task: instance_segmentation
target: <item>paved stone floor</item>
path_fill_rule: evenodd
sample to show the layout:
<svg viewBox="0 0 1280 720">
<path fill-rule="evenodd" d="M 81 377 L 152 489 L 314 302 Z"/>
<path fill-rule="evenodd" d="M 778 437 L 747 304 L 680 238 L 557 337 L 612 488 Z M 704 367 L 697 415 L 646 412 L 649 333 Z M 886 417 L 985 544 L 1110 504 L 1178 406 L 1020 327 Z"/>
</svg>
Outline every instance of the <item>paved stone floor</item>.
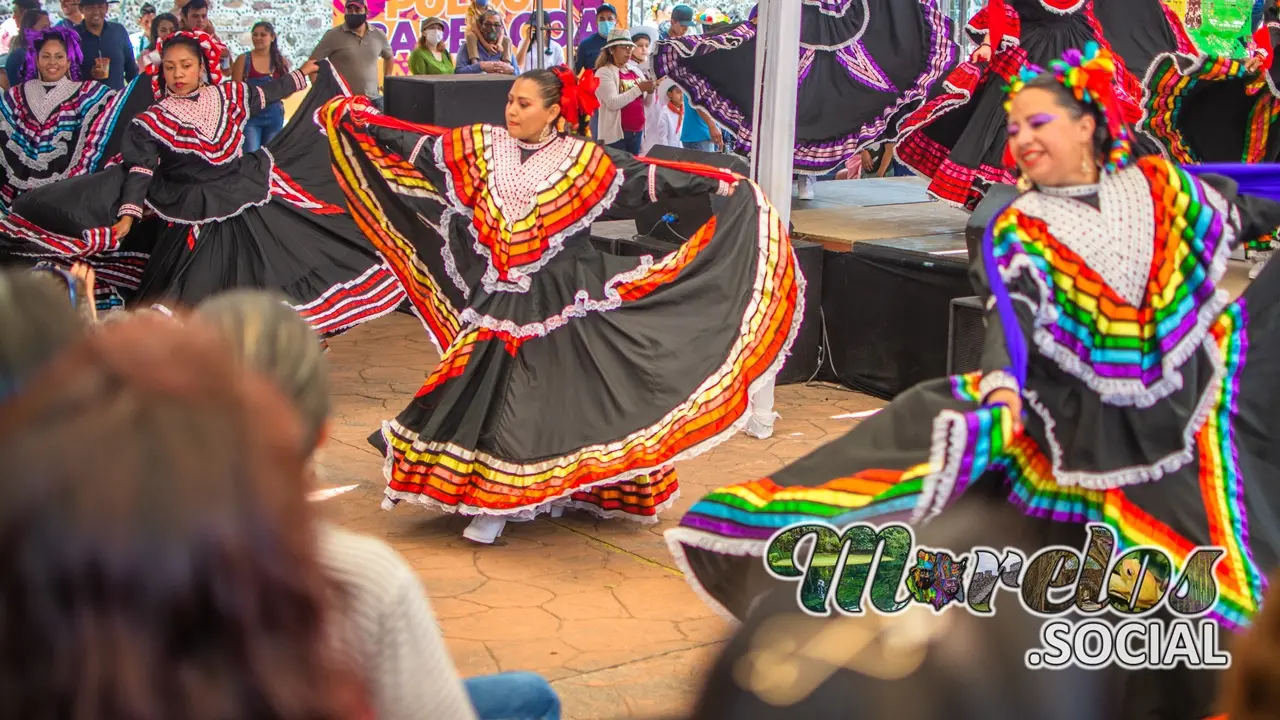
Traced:
<svg viewBox="0 0 1280 720">
<path fill-rule="evenodd" d="M 716 485 L 763 476 L 852 427 L 858 420 L 831 417 L 877 408 L 881 402 L 834 386 L 784 386 L 777 390 L 776 405 L 782 415 L 773 438 L 764 441 L 738 436 L 709 453 L 679 466 L 682 496 L 656 526 L 623 521 L 597 521 L 582 513 L 509 525 L 496 546 L 480 547 L 460 538 L 467 521 L 415 507 L 381 511 L 382 462 L 364 439 L 381 421 L 395 415 L 415 393 L 438 357 L 416 319 L 397 313 L 331 341 L 335 419 L 331 439 L 320 455 L 318 472 L 322 488 L 356 488 L 320 501 L 324 514 L 349 527 L 387 540 L 418 570 L 428 590 L 458 668 L 463 675 L 530 669 L 548 677 L 561 695 L 566 718 L 676 718 L 690 710 L 703 675 L 731 629 L 691 592 L 666 550 L 661 536 L 696 498 Z"/>
</svg>

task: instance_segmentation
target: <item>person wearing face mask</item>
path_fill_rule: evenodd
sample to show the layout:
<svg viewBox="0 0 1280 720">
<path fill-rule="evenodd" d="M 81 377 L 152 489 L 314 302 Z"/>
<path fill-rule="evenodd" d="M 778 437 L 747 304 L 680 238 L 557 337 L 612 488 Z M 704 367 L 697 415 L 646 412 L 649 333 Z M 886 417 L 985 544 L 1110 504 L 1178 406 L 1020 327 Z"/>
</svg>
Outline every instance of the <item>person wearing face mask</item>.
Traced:
<svg viewBox="0 0 1280 720">
<path fill-rule="evenodd" d="M 508 40 L 503 33 L 503 22 L 501 14 L 496 9 L 487 9 L 481 17 L 479 27 L 480 34 L 474 50 L 468 47 L 465 55 L 460 55 L 455 73 L 460 74 L 496 74 L 511 75 L 518 74 L 517 66 Z"/>
<path fill-rule="evenodd" d="M 437 17 L 429 17 L 423 21 L 417 45 L 410 55 L 409 64 L 411 75 L 453 74 L 455 70 L 454 61 L 443 40 L 445 27 L 444 19 Z"/>
<path fill-rule="evenodd" d="M 522 40 L 516 52 L 516 60 L 523 73 L 539 68 L 538 52 L 538 44 L 535 39 L 537 28 L 537 19 L 536 15 L 531 15 L 526 24 L 521 30 Z M 553 36 L 563 31 L 559 28 L 552 28 L 549 15 L 544 11 L 542 15 L 543 29 L 544 36 L 542 42 L 542 66 L 545 69 L 565 64 L 563 48 L 552 40 Z"/>
<path fill-rule="evenodd" d="M 345 4 L 344 24 L 326 32 L 310 56 L 311 61 L 329 60 L 344 79 L 353 93 L 367 96 L 380 108 L 382 103 L 380 79 L 385 73 L 385 68 L 379 69 L 379 58 L 386 62 L 392 61 L 394 55 L 385 32 L 367 25 L 367 6 L 364 0 L 351 0 Z"/>
<path fill-rule="evenodd" d="M 608 36 L 617 26 L 618 13 L 612 5 L 605 3 L 598 6 L 596 15 L 597 25 L 597 33 L 586 37 L 579 43 L 575 55 L 575 72 L 580 73 L 586 69 L 594 69 L 600 54 L 608 40 Z"/>
</svg>

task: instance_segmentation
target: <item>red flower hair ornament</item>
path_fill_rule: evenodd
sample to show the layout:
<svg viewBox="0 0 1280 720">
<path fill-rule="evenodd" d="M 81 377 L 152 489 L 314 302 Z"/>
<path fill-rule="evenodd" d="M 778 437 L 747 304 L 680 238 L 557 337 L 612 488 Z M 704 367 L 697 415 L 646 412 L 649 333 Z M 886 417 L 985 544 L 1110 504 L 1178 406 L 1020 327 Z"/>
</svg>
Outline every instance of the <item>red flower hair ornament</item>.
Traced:
<svg viewBox="0 0 1280 720">
<path fill-rule="evenodd" d="M 600 82 L 591 69 L 585 70 L 579 78 L 566 66 L 560 65 L 551 69 L 563 86 L 559 103 L 561 107 L 561 116 L 574 127 L 578 126 L 582 120 L 589 118 L 600 107 L 596 92 Z"/>
<path fill-rule="evenodd" d="M 175 32 L 159 44 L 158 49 L 162 57 L 165 50 L 177 41 L 184 43 L 193 42 L 199 46 L 202 58 L 207 83 L 211 85 L 221 83 L 223 76 L 220 65 L 222 55 L 225 49 L 222 43 L 203 31 L 188 31 Z M 150 68 L 153 75 L 152 83 L 154 93 L 157 98 L 168 92 L 164 86 L 162 62 Z"/>
</svg>

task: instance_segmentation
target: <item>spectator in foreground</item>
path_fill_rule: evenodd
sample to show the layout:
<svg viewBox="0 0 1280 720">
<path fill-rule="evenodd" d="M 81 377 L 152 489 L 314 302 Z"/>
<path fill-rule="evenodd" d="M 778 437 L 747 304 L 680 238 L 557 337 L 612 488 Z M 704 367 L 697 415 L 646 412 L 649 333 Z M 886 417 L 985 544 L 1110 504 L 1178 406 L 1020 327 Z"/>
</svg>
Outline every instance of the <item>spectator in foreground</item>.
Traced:
<svg viewBox="0 0 1280 720">
<path fill-rule="evenodd" d="M 11 42 L 18 36 L 23 15 L 28 11 L 42 11 L 39 0 L 15 0 L 12 7 L 13 11 L 12 16 L 0 24 L 0 54 L 11 52 Z"/>
<path fill-rule="evenodd" d="M 580 73 L 584 70 L 595 68 L 601 52 L 607 43 L 610 35 L 617 26 L 618 14 L 612 4 L 604 3 L 597 8 L 596 18 L 597 24 L 597 32 L 584 38 L 580 41 L 575 53 L 575 72 Z"/>
<path fill-rule="evenodd" d="M 336 596 L 318 561 L 311 509 L 298 493 L 305 472 L 300 429 L 291 408 L 268 383 L 236 368 L 224 343 L 207 329 L 150 318 L 133 318 L 87 335 L 44 370 L 0 414 L 0 453 L 6 458 L 0 488 L 0 628 L 9 649 L 0 659 L 0 700 L 11 717 L 345 720 L 367 717 L 359 683 L 333 646 L 330 603 Z"/>
<path fill-rule="evenodd" d="M 441 17 L 429 17 L 422 21 L 419 38 L 415 49 L 410 53 L 409 60 L 410 74 L 415 75 L 453 74 L 455 70 L 453 58 L 444 40 L 445 24 Z"/>
<path fill-rule="evenodd" d="M 79 4 L 85 20 L 77 27 L 84 60 L 80 77 L 96 79 L 114 90 L 123 90 L 127 82 L 137 76 L 138 69 L 129 34 L 123 25 L 106 20 L 108 0 L 84 0 Z M 195 3 L 204 0 L 190 0 Z"/>
<path fill-rule="evenodd" d="M 489 9 L 482 14 L 479 23 L 479 41 L 474 55 L 467 47 L 459 57 L 456 69 L 456 74 L 494 74 L 513 75 L 518 74 L 509 41 L 504 32 L 502 16 L 497 10 Z"/>
<path fill-rule="evenodd" d="M 279 49 L 274 26 L 266 21 L 259 21 L 253 25 L 251 32 L 253 50 L 238 57 L 232 69 L 232 78 L 238 82 L 244 82 L 256 87 L 262 87 L 287 74 L 290 70 L 289 65 Z M 284 110 L 282 101 L 276 101 L 258 114 L 249 118 L 245 126 L 244 152 L 252 152 L 269 143 L 284 127 Z"/>
<path fill-rule="evenodd" d="M 537 26 L 536 17 L 532 16 L 521 31 L 522 39 L 516 54 L 516 61 L 522 72 L 539 69 L 538 64 L 539 53 L 536 38 Z M 542 70 L 565 64 L 563 48 L 553 40 L 554 36 L 563 30 L 552 27 L 549 15 L 543 10 L 542 17 L 543 24 Z"/>
<path fill-rule="evenodd" d="M 685 148 L 706 152 L 715 152 L 724 148 L 723 134 L 713 118 L 704 110 L 691 106 L 687 93 L 684 100 L 685 108 L 681 139 Z M 696 24 L 693 10 L 687 5 L 677 5 L 672 9 L 669 33 L 670 38 L 678 38 L 686 36 Z"/>
<path fill-rule="evenodd" d="M 0 85 L 5 90 L 22 83 L 26 77 L 27 63 L 27 43 L 26 32 L 43 30 L 50 26 L 50 20 L 47 12 L 42 9 L 27 10 L 23 15 L 19 30 L 13 39 L 9 54 L 5 60 L 4 67 L 4 78 Z"/>
<path fill-rule="evenodd" d="M 140 56 L 147 50 L 151 32 L 151 27 L 156 17 L 156 8 L 152 3 L 146 2 L 139 8 L 139 31 L 131 34 L 131 42 L 135 57 Z"/>
<path fill-rule="evenodd" d="M 354 94 L 367 96 L 379 108 L 383 107 L 380 78 L 385 74 L 385 64 L 381 69 L 378 61 L 389 62 L 394 56 L 385 32 L 367 25 L 367 6 L 364 0 L 351 0 L 345 4 L 344 25 L 328 30 L 311 54 L 310 60 L 317 61 L 328 58 Z"/>
<path fill-rule="evenodd" d="M 83 15 L 81 11 L 81 3 L 77 0 L 60 0 L 60 11 L 62 18 L 57 25 L 66 25 L 74 27 L 78 27 L 83 21 Z"/>
<path fill-rule="evenodd" d="M 635 155 L 640 155 L 645 124 L 646 100 L 656 87 L 630 59 L 634 45 L 626 30 L 614 30 L 600 54 L 596 69 L 599 85 L 596 94 L 600 102 L 598 113 L 598 142 Z"/>
<path fill-rule="evenodd" d="M 470 720 L 553 720 L 559 717 L 559 700 L 544 679 L 532 673 L 507 673 L 460 680 L 417 574 L 394 550 L 375 538 L 360 535 L 330 524 L 320 524 L 320 560 L 329 576 L 338 583 L 346 600 L 344 637 L 346 650 L 355 666 L 364 669 L 376 720 Z M 330 407 L 327 366 L 318 338 L 281 296 L 259 291 L 224 292 L 200 304 L 196 316 L 222 332 L 246 366 L 266 376 L 290 399 L 302 420 L 306 453 L 314 453 L 325 439 Z"/>
</svg>

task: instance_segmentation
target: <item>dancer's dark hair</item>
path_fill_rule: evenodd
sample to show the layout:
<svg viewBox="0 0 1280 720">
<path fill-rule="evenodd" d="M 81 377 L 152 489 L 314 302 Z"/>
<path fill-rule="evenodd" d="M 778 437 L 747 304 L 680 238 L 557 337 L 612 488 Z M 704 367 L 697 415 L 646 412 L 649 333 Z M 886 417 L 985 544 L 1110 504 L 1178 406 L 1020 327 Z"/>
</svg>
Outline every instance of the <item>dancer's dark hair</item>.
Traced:
<svg viewBox="0 0 1280 720">
<path fill-rule="evenodd" d="M 292 408 L 268 382 L 239 368 L 216 332 L 195 322 L 180 325 L 164 318 L 133 318 L 92 332 L 51 364 L 0 415 L 0 455 L 6 459 L 0 499 L 0 689 L 8 716 L 27 718 L 149 718 L 289 720 L 346 720 L 363 715 L 360 685 L 344 667 L 330 624 L 333 589 L 318 560 L 312 511 L 304 497 L 305 476 L 300 427 Z"/>
<path fill-rule="evenodd" d="M 278 76 L 289 72 L 289 64 L 287 60 L 280 51 L 278 43 L 278 35 L 272 23 L 264 20 L 256 22 L 251 29 L 251 33 L 260 28 L 265 29 L 272 34 L 272 39 L 269 49 L 272 75 Z"/>
<path fill-rule="evenodd" d="M 1096 108 L 1080 102 L 1074 96 L 1056 77 L 1052 72 L 1044 72 L 1027 81 L 1021 90 L 1038 89 L 1051 93 L 1059 106 L 1066 110 L 1073 120 L 1078 120 L 1087 114 L 1094 119 L 1096 127 L 1093 137 L 1093 149 L 1096 161 L 1101 164 L 1106 157 L 1111 138 L 1104 119 Z"/>
</svg>

